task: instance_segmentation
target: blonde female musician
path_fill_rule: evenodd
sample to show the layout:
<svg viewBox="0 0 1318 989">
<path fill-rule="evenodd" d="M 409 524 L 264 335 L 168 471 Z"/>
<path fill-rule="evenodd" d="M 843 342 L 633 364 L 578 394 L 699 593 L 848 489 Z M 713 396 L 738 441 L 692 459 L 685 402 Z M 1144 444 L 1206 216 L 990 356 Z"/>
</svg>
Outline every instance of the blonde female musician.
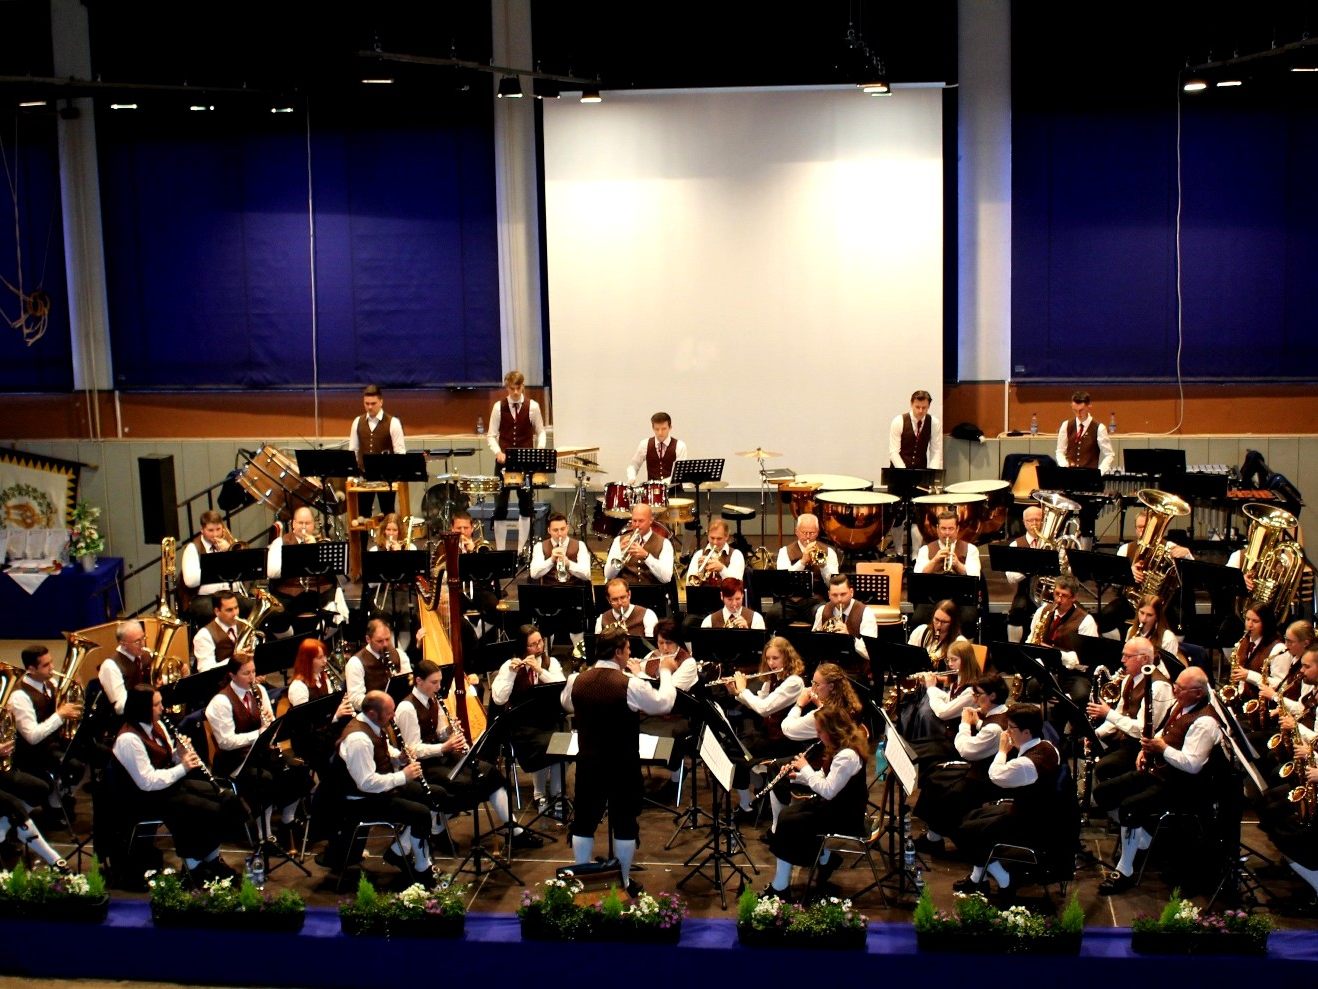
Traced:
<svg viewBox="0 0 1318 989">
<path fill-rule="evenodd" d="M 863 827 L 867 796 L 867 775 L 865 770 L 870 754 L 869 742 L 864 729 L 841 708 L 829 708 L 819 712 L 816 718 L 818 741 L 824 751 L 820 769 L 811 768 L 804 752 L 793 760 L 793 782 L 811 790 L 810 798 L 791 801 L 784 809 L 767 842 L 776 860 L 775 876 L 765 891 L 768 895 L 783 896 L 788 893 L 793 865 L 810 866 L 819 850 L 819 835 L 831 833 L 858 834 Z M 821 882 L 827 881 L 839 863 L 839 857 L 825 851 L 820 858 L 817 874 Z"/>
<path fill-rule="evenodd" d="M 1165 612 L 1165 604 L 1159 595 L 1149 594 L 1141 597 L 1135 617 L 1125 638 L 1128 640 L 1137 637 L 1146 638 L 1158 648 L 1175 656 L 1178 652 L 1179 642 L 1175 634 L 1169 627 Z M 1169 671 L 1163 669 L 1164 674 Z"/>
<path fill-rule="evenodd" d="M 839 707 L 847 711 L 853 719 L 858 719 L 862 709 L 862 705 L 844 670 L 836 663 L 821 663 L 814 672 L 810 687 L 802 691 L 789 711 L 781 726 L 784 736 L 793 741 L 805 741 L 817 738 L 816 716 L 820 711 L 834 707 Z"/>
<path fill-rule="evenodd" d="M 947 654 L 945 672 L 929 672 L 917 674 L 924 686 L 923 696 L 908 722 L 906 736 L 914 745 L 922 764 L 958 758 L 953 743 L 953 735 L 964 711 L 974 708 L 976 703 L 970 686 L 985 675 L 972 642 L 961 639 L 951 644 Z"/>
<path fill-rule="evenodd" d="M 417 623 L 414 619 L 410 584 L 393 582 L 363 588 L 362 601 L 368 603 L 370 615 L 384 618 L 397 632 L 400 648 L 406 648 L 412 637 Z M 417 549 L 404 531 L 401 517 L 396 513 L 389 513 L 384 516 L 376 530 L 375 536 L 368 546 L 369 552 L 385 552 Z"/>
<path fill-rule="evenodd" d="M 1283 680 L 1290 681 L 1282 695 L 1285 701 L 1282 705 L 1289 714 L 1296 715 L 1304 713 L 1299 697 L 1303 691 L 1304 678 L 1299 675 L 1303 656 L 1314 649 L 1314 644 L 1318 636 L 1312 623 L 1305 621 L 1296 621 L 1287 626 L 1284 637 L 1287 657 L 1292 666 Z M 1281 682 L 1276 685 L 1267 684 L 1260 686 L 1260 697 L 1274 707 L 1280 703 L 1277 699 Z"/>
<path fill-rule="evenodd" d="M 743 742 L 754 757 L 769 758 L 791 754 L 794 743 L 784 735 L 781 727 L 790 709 L 804 689 L 804 664 L 792 644 L 783 637 L 775 636 L 765 644 L 759 671 L 765 675 L 755 693 L 749 689 L 747 675 L 738 671 L 733 678 L 733 693 L 738 703 L 761 719 L 761 724 L 748 729 L 742 736 Z M 739 767 L 734 782 L 739 797 L 738 816 L 743 820 L 750 815 L 752 802 L 747 767 Z"/>
</svg>

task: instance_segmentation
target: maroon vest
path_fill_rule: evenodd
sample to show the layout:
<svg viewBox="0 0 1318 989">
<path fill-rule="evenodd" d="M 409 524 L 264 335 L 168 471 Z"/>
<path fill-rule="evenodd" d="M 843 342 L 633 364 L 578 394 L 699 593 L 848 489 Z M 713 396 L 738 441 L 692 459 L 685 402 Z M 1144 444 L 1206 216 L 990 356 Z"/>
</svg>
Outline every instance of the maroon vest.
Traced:
<svg viewBox="0 0 1318 989">
<path fill-rule="evenodd" d="M 428 707 L 423 708 L 412 692 L 407 695 L 398 705 L 408 704 L 414 708 L 419 728 L 421 742 L 428 745 L 439 744 L 439 710 L 440 702 L 438 698 L 432 699 Z"/>
<path fill-rule="evenodd" d="M 125 691 L 130 693 L 138 684 L 147 682 L 147 672 L 149 668 L 149 661 L 144 658 L 135 662 L 117 648 L 105 661 L 113 661 L 120 669 Z"/>
<path fill-rule="evenodd" d="M 1166 726 L 1161 735 L 1169 747 L 1180 750 L 1185 742 L 1189 729 L 1193 723 L 1201 718 L 1215 718 L 1216 716 L 1210 704 L 1206 702 L 1189 712 L 1180 709 L 1179 705 L 1170 713 Z"/>
<path fill-rule="evenodd" d="M 626 631 L 629 636 L 644 636 L 645 616 L 649 613 L 648 609 L 635 604 L 626 620 Z M 607 630 L 617 619 L 615 613 L 611 608 L 604 616 L 601 626 L 601 630 Z"/>
<path fill-rule="evenodd" d="M 248 707 L 245 701 L 240 699 L 229 682 L 220 692 L 228 701 L 232 709 L 235 733 L 241 734 L 260 730 L 261 724 L 259 713 L 254 714 Z M 249 747 L 245 747 L 229 750 L 222 750 L 217 747 L 214 762 L 214 768 L 217 775 L 227 776 L 238 769 Z M 264 703 L 260 696 L 258 688 L 254 686 L 248 693 L 256 700 L 258 707 Z"/>
<path fill-rule="evenodd" d="M 643 562 L 627 555 L 618 575 L 622 577 L 631 583 L 639 583 L 654 584 L 658 583 L 657 579 Z M 664 541 L 657 531 L 652 528 L 644 546 L 650 556 L 656 557 L 660 554 Z"/>
<path fill-rule="evenodd" d="M 1128 677 L 1123 685 L 1121 697 L 1121 714 L 1128 718 L 1135 718 L 1138 714 L 1148 692 L 1150 680 L 1167 682 L 1167 677 L 1156 669 L 1152 677 L 1144 677 L 1137 686 L 1132 686 L 1133 677 Z"/>
<path fill-rule="evenodd" d="M 795 539 L 786 546 L 786 548 L 789 564 L 793 566 L 802 559 L 803 555 L 799 541 Z M 804 568 L 808 571 L 816 573 L 821 571 L 812 562 Z M 827 548 L 826 544 L 821 540 L 817 540 L 817 545 L 821 547 Z"/>
<path fill-rule="evenodd" d="M 569 537 L 566 544 L 565 551 L 568 561 L 575 561 L 580 550 L 580 542 L 574 538 Z M 555 567 L 551 565 L 550 569 L 539 579 L 539 583 L 552 585 L 560 583 L 555 576 Z M 553 540 L 546 538 L 542 543 L 541 548 L 542 554 L 546 560 L 550 559 L 553 547 Z M 584 583 L 569 572 L 567 583 Z"/>
<path fill-rule="evenodd" d="M 930 443 L 931 425 L 931 416 L 925 416 L 918 439 L 916 435 L 911 414 L 906 412 L 902 417 L 902 430 L 900 444 L 900 456 L 906 468 L 928 468 L 927 452 Z"/>
<path fill-rule="evenodd" d="M 272 584 L 272 590 L 287 597 L 295 597 L 305 592 L 323 593 L 332 588 L 335 583 L 328 577 L 322 576 L 311 578 L 283 577 Z M 297 537 L 292 532 L 283 534 L 280 541 L 286 546 L 299 544 Z M 302 584 L 305 578 L 306 585 Z"/>
<path fill-rule="evenodd" d="M 143 743 L 152 767 L 157 770 L 164 770 L 172 767 L 174 763 L 172 751 L 153 734 L 145 734 L 137 723 L 124 723 L 117 734 L 121 735 L 127 733 L 136 735 Z"/>
<path fill-rule="evenodd" d="M 205 628 L 215 644 L 215 657 L 216 665 L 225 665 L 233 655 L 235 643 L 216 620 L 212 620 Z"/>
<path fill-rule="evenodd" d="M 647 677 L 658 680 L 660 672 L 660 661 L 658 657 L 647 660 L 643 665 L 643 671 Z M 679 648 L 675 658 L 679 667 L 692 656 L 686 648 Z"/>
<path fill-rule="evenodd" d="M 354 718 L 349 722 L 340 735 L 337 746 L 342 760 L 341 745 L 352 733 L 365 732 L 373 744 L 374 766 L 376 773 L 385 776 L 394 772 L 392 761 L 389 754 L 387 742 L 383 732 L 377 733 L 364 722 Z M 350 773 L 344 772 L 348 788 L 355 794 L 365 795 L 357 786 Z"/>
<path fill-rule="evenodd" d="M 329 695 L 329 691 L 328 684 L 322 679 L 317 682 L 314 678 L 311 680 L 302 680 L 308 691 L 308 701 L 319 699 Z"/>
<path fill-rule="evenodd" d="M 395 452 L 392 446 L 391 429 L 392 417 L 386 412 L 382 412 L 380 422 L 372 431 L 367 422 L 368 418 L 364 413 L 358 417 L 357 430 L 358 452 L 357 456 L 359 469 L 364 469 L 364 454 L 390 453 Z"/>
<path fill-rule="evenodd" d="M 1100 461 L 1097 435 L 1100 424 L 1091 416 L 1083 435 L 1077 433 L 1075 417 L 1067 418 L 1067 440 L 1066 449 L 1069 466 L 1087 468 L 1098 468 Z"/>
<path fill-rule="evenodd" d="M 530 414 L 530 401 L 524 396 L 517 414 L 513 413 L 511 404 L 506 397 L 501 402 L 499 426 L 497 440 L 501 450 L 505 452 L 513 448 L 531 448 L 534 437 Z"/>
<path fill-rule="evenodd" d="M 1065 619 L 1058 623 L 1056 614 L 1045 630 L 1043 637 L 1043 644 L 1049 646 L 1068 651 L 1075 651 L 1075 640 L 1079 637 L 1078 630 L 1082 621 L 1087 616 L 1087 612 L 1079 606 L 1075 605 Z"/>
<path fill-rule="evenodd" d="M 628 677 L 619 670 L 595 667 L 579 674 L 573 684 L 571 696 L 580 749 L 579 759 L 597 762 L 606 761 L 618 766 L 639 765 L 638 739 L 639 735 L 639 716 L 627 706 Z"/>
<path fill-rule="evenodd" d="M 397 671 L 392 655 L 392 651 L 388 652 L 383 659 L 377 659 L 368 648 L 364 648 L 354 656 L 361 662 L 364 673 L 364 682 L 366 691 L 385 690 L 390 679 Z"/>
<path fill-rule="evenodd" d="M 850 611 L 846 617 L 846 627 L 849 635 L 853 638 L 858 637 L 860 633 L 860 627 L 864 614 L 864 605 L 853 598 Z M 820 627 L 835 615 L 835 607 L 831 602 L 822 606 Z"/>
<path fill-rule="evenodd" d="M 24 680 L 20 680 L 18 685 L 21 690 L 29 696 L 33 706 L 37 723 L 43 722 L 54 714 L 56 706 L 54 697 L 39 689 L 33 687 Z M 61 748 L 61 733 L 55 730 L 35 745 L 29 744 L 20 732 L 14 733 L 18 751 L 43 752 L 49 750 L 57 759 Z"/>
<path fill-rule="evenodd" d="M 716 628 L 726 628 L 724 618 L 724 609 L 721 608 L 712 614 L 711 619 L 711 627 Z M 750 609 L 743 606 L 739 613 L 748 630 L 752 627 L 752 621 L 755 613 Z"/>
<path fill-rule="evenodd" d="M 656 439 L 652 436 L 647 443 L 646 458 L 647 475 L 649 480 L 661 480 L 671 476 L 677 453 L 677 440 L 670 434 L 664 454 L 661 458 L 658 453 Z"/>
</svg>

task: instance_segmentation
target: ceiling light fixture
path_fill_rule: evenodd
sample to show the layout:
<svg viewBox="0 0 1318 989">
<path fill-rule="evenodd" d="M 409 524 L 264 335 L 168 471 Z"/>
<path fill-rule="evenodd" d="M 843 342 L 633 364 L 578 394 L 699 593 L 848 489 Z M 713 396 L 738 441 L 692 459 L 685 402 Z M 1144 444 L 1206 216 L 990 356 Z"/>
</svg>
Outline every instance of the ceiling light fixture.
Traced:
<svg viewBox="0 0 1318 989">
<path fill-rule="evenodd" d="M 1237 79 L 1226 79 L 1215 82 L 1217 88 L 1239 87 L 1243 85 L 1243 80 Z"/>
<path fill-rule="evenodd" d="M 1208 82 L 1201 78 L 1188 78 L 1183 85 L 1183 91 L 1188 93 L 1205 91 L 1208 87 Z"/>
<path fill-rule="evenodd" d="M 561 92 L 561 85 L 557 80 L 535 77 L 532 81 L 532 88 L 533 96 L 539 99 L 559 99 Z"/>
<path fill-rule="evenodd" d="M 135 110 L 139 108 L 137 103 L 110 103 L 110 110 Z"/>
<path fill-rule="evenodd" d="M 17 105 L 21 108 L 29 108 L 44 107 L 48 105 L 47 100 L 31 100 L 27 101 L 22 101 Z"/>
<path fill-rule="evenodd" d="M 523 97 L 523 93 L 519 77 L 515 75 L 505 75 L 500 79 L 496 96 L 501 99 L 506 98 L 515 99 L 519 99 Z"/>
<path fill-rule="evenodd" d="M 361 79 L 361 83 L 365 85 L 387 85 L 395 83 L 395 78 L 384 77 L 378 78 L 365 78 Z"/>
<path fill-rule="evenodd" d="M 599 88 L 584 89 L 580 98 L 580 103 L 602 103 L 602 97 Z"/>
</svg>

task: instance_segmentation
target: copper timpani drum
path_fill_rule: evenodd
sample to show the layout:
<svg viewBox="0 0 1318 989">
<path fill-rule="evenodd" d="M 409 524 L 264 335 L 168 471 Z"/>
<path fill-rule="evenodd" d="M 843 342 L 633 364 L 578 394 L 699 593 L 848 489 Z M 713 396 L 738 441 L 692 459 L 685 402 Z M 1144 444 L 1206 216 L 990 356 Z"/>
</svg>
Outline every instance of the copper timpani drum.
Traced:
<svg viewBox="0 0 1318 989">
<path fill-rule="evenodd" d="M 631 490 L 629 486 L 622 482 L 610 482 L 605 485 L 603 504 L 604 504 L 604 515 L 616 519 L 630 519 L 630 510 L 632 502 Z"/>
<path fill-rule="evenodd" d="M 970 542 L 978 528 L 979 520 L 988 499 L 982 494 L 960 493 L 944 493 L 932 495 L 923 495 L 912 499 L 913 504 L 920 506 L 916 509 L 921 533 L 926 543 L 936 542 L 937 515 L 944 510 L 954 510 L 958 519 L 958 539 Z"/>
<path fill-rule="evenodd" d="M 264 444 L 240 471 L 237 481 L 249 494 L 281 516 L 291 516 L 292 511 L 298 507 L 317 504 L 321 496 L 321 485 L 319 479 L 300 475 L 293 459 L 269 444 Z"/>
<path fill-rule="evenodd" d="M 962 494 L 983 494 L 986 500 L 975 534 L 969 539 L 974 542 L 986 542 L 1003 531 L 1005 527 L 1009 508 L 1013 502 L 1012 486 L 1006 480 L 983 480 L 959 482 L 946 486 L 945 491 L 949 493 Z"/>
<path fill-rule="evenodd" d="M 819 493 L 815 499 L 819 515 L 822 535 L 826 540 L 852 552 L 870 551 L 877 548 L 890 523 L 889 507 L 899 501 L 897 496 L 883 492 L 861 491 L 829 491 Z"/>
<path fill-rule="evenodd" d="M 782 491 L 789 493 L 794 516 L 798 517 L 803 514 L 816 514 L 816 493 L 822 491 L 830 492 L 851 491 L 866 491 L 872 489 L 872 482 L 863 478 L 846 475 L 820 474 L 798 474 L 791 482 L 782 486 Z"/>
</svg>

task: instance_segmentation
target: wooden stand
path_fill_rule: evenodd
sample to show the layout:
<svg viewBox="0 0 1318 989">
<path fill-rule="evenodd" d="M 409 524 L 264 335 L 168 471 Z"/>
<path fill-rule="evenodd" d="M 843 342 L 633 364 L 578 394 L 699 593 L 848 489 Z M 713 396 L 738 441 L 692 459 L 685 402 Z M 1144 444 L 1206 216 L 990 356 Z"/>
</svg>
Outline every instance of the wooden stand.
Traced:
<svg viewBox="0 0 1318 989">
<path fill-rule="evenodd" d="M 380 482 L 362 482 L 349 478 L 346 487 L 346 501 L 349 526 L 348 551 L 349 555 L 348 576 L 353 582 L 360 579 L 362 568 L 361 555 L 363 551 L 360 533 L 374 534 L 380 517 L 374 517 L 363 523 L 358 523 L 360 496 L 366 494 L 377 494 L 394 492 L 396 497 L 395 510 L 402 520 L 411 514 L 409 484 L 405 482 L 395 482 L 391 484 Z M 402 531 L 403 538 L 407 538 L 407 531 Z"/>
</svg>

